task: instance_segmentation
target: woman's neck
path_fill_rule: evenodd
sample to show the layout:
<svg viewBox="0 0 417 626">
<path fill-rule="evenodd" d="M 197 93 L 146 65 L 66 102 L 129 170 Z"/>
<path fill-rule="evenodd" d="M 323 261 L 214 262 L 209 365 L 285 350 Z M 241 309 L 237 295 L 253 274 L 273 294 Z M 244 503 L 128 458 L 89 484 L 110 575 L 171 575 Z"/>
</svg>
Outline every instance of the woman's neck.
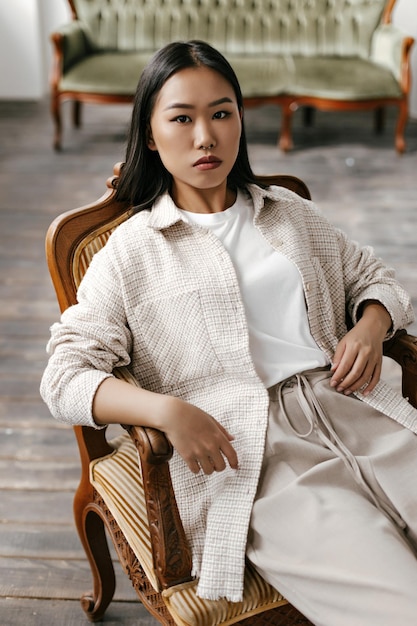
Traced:
<svg viewBox="0 0 417 626">
<path fill-rule="evenodd" d="M 210 189 L 195 189 L 197 188 L 179 186 L 174 182 L 170 193 L 173 200 L 180 209 L 196 213 L 216 213 L 221 212 L 233 205 L 236 199 L 236 191 L 230 189 L 225 185 L 220 188 Z"/>
</svg>

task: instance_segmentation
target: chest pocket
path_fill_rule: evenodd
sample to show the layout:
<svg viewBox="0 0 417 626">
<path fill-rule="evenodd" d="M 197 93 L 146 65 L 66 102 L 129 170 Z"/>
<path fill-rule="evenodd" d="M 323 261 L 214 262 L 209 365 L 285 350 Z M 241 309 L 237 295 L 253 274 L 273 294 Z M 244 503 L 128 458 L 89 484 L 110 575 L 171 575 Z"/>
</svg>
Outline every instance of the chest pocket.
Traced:
<svg viewBox="0 0 417 626">
<path fill-rule="evenodd" d="M 138 347 L 141 357 L 142 366 L 150 368 L 163 386 L 174 386 L 189 380 L 206 377 L 221 372 L 222 368 L 213 348 L 207 322 L 207 315 L 201 301 L 201 294 L 197 289 L 145 302 L 136 307 L 135 312 L 136 335 L 141 343 Z"/>
</svg>

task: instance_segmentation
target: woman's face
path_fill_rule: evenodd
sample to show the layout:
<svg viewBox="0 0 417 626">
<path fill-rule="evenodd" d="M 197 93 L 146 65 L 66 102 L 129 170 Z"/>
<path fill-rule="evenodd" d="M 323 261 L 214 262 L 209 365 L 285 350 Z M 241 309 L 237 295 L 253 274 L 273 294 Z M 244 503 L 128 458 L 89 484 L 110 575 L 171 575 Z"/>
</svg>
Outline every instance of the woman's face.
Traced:
<svg viewBox="0 0 417 626">
<path fill-rule="evenodd" d="M 158 152 L 162 162 L 173 178 L 174 199 L 178 200 L 191 190 L 212 190 L 225 187 L 227 178 L 237 158 L 241 133 L 241 115 L 233 88 L 229 82 L 220 74 L 213 70 L 203 66 L 198 68 L 189 68 L 179 71 L 168 79 L 160 91 L 152 111 L 148 144 L 150 149 Z"/>
</svg>

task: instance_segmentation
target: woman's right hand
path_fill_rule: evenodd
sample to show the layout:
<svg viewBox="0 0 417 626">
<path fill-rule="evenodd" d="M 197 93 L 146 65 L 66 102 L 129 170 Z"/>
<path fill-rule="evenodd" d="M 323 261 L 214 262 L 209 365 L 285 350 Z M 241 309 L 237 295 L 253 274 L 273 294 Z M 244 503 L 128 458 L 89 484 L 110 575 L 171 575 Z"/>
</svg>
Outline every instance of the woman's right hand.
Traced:
<svg viewBox="0 0 417 626">
<path fill-rule="evenodd" d="M 206 474 L 226 469 L 226 460 L 232 469 L 238 469 L 237 453 L 231 443 L 234 438 L 223 426 L 207 413 L 195 406 L 173 396 L 152 392 L 111 376 L 107 378 L 99 385 L 93 400 L 93 417 L 97 425 L 104 425 L 113 423 L 152 427 L 163 431 L 177 451 L 185 461 L 192 472 L 197 473 L 202 469 Z"/>
<path fill-rule="evenodd" d="M 197 473 L 201 470 L 206 474 L 210 474 L 214 471 L 223 471 L 226 467 L 226 459 L 232 469 L 238 469 L 238 460 L 236 452 L 231 443 L 234 438 L 221 424 L 210 415 L 197 407 L 173 396 L 165 396 L 164 408 L 159 427 L 165 434 L 173 446 L 185 461 L 192 472 Z"/>
</svg>

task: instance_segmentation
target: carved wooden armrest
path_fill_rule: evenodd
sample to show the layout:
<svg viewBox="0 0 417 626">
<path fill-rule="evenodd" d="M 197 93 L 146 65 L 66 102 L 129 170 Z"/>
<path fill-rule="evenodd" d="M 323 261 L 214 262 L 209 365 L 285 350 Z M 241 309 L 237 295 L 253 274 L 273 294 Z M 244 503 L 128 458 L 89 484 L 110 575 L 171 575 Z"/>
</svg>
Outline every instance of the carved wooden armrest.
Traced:
<svg viewBox="0 0 417 626">
<path fill-rule="evenodd" d="M 155 570 L 162 589 L 167 588 L 180 583 L 192 580 L 191 572 L 192 562 L 191 554 L 179 513 L 171 480 L 169 462 L 173 453 L 173 448 L 163 432 L 153 428 L 134 426 L 124 426 L 129 433 L 138 451 L 141 464 L 145 498 L 146 502 Z M 114 376 L 138 387 L 138 383 L 126 367 L 114 369 Z"/>
<path fill-rule="evenodd" d="M 409 334 L 404 330 L 399 330 L 391 340 L 384 343 L 384 355 L 389 357 L 396 361 L 402 368 L 402 390 L 403 394 L 413 406 L 417 408 L 417 337 Z"/>
<path fill-rule="evenodd" d="M 135 426 L 127 429 L 139 453 L 141 464 L 143 481 L 153 553 L 154 565 L 160 584 L 163 589 L 192 579 L 191 572 L 192 563 L 191 554 L 180 517 L 170 476 L 169 461 L 172 456 L 173 450 L 171 445 L 163 433 L 155 429 Z"/>
</svg>

